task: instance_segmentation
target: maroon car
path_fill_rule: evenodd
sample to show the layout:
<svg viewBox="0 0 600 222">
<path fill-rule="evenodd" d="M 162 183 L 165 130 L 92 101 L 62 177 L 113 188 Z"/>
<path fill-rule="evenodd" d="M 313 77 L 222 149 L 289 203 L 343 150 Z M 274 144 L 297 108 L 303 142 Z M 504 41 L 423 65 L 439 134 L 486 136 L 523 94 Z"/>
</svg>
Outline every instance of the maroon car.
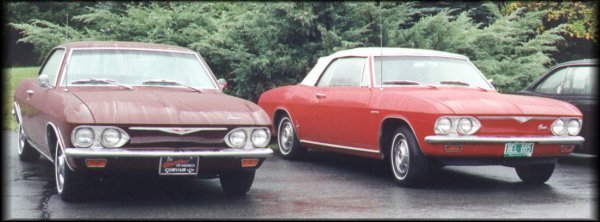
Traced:
<svg viewBox="0 0 600 222">
<path fill-rule="evenodd" d="M 269 116 L 255 103 L 223 94 L 224 80 L 217 80 L 201 56 L 186 48 L 164 45 L 127 42 L 75 42 L 58 46 L 51 51 L 41 67 L 38 78 L 23 80 L 15 90 L 13 110 L 19 124 L 18 135 L 19 139 L 18 154 L 22 161 L 35 161 L 41 155 L 54 163 L 57 190 L 63 200 L 77 200 L 90 178 L 116 172 L 147 172 L 164 176 L 194 176 L 202 178 L 219 178 L 224 192 L 228 194 L 243 195 L 250 189 L 254 179 L 255 171 L 272 152 L 267 146 L 271 137 Z"/>
</svg>

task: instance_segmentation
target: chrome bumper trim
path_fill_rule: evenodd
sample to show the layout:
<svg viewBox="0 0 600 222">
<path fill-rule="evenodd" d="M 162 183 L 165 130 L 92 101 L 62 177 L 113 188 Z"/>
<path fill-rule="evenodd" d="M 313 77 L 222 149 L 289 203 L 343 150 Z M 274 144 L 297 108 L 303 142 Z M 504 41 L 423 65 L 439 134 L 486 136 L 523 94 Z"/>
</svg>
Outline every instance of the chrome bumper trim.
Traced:
<svg viewBox="0 0 600 222">
<path fill-rule="evenodd" d="M 187 151 L 175 150 L 137 150 L 129 149 L 107 148 L 68 148 L 63 151 L 69 157 L 160 157 L 164 156 L 179 157 L 188 157 L 192 156 L 205 157 L 250 157 L 257 158 L 270 157 L 273 153 L 272 149 L 268 148 L 241 149 L 227 148 L 215 151 L 207 150 L 192 151 L 186 150 Z"/>
<path fill-rule="evenodd" d="M 502 137 L 480 136 L 444 136 L 437 135 L 433 136 L 426 136 L 425 141 L 432 144 L 447 143 L 496 143 L 519 142 L 532 142 L 542 144 L 579 144 L 583 143 L 585 139 L 580 136 L 559 136 L 537 137 Z"/>
</svg>

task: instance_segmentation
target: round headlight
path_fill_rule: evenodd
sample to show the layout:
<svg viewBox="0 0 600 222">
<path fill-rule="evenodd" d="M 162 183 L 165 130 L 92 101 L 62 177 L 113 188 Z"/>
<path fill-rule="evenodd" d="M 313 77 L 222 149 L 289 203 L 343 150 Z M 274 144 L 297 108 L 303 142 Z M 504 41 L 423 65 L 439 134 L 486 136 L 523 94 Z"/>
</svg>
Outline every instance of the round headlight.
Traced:
<svg viewBox="0 0 600 222">
<path fill-rule="evenodd" d="M 257 129 L 252 132 L 251 139 L 252 145 L 255 147 L 262 147 L 260 148 L 267 146 L 269 141 L 267 129 Z"/>
<path fill-rule="evenodd" d="M 566 125 L 564 120 L 562 119 L 557 119 L 552 125 L 551 130 L 554 135 L 562 135 L 564 134 L 565 126 Z"/>
<path fill-rule="evenodd" d="M 448 134 L 450 131 L 452 127 L 452 122 L 449 118 L 445 117 L 442 117 L 436 121 L 435 128 L 436 135 L 437 134 Z"/>
<path fill-rule="evenodd" d="M 237 130 L 235 130 L 229 134 L 228 138 L 229 143 L 232 147 L 239 148 L 243 147 L 245 145 L 246 141 L 246 134 L 243 130 L 239 129 Z"/>
<path fill-rule="evenodd" d="M 569 135 L 574 136 L 579 134 L 581 127 L 581 122 L 577 119 L 570 119 L 567 125 L 567 130 Z"/>
<path fill-rule="evenodd" d="M 94 143 L 95 137 L 94 131 L 90 128 L 86 127 L 81 127 L 83 128 L 78 128 L 75 132 L 73 138 L 72 136 L 72 141 L 75 146 L 80 147 L 89 147 Z"/>
<path fill-rule="evenodd" d="M 462 118 L 458 120 L 457 131 L 461 134 L 470 134 L 472 130 L 474 125 L 471 119 L 467 118 Z"/>
<path fill-rule="evenodd" d="M 106 147 L 114 147 L 120 142 L 121 138 L 121 134 L 118 130 L 111 128 L 107 128 L 102 132 L 101 137 L 101 144 Z"/>
</svg>

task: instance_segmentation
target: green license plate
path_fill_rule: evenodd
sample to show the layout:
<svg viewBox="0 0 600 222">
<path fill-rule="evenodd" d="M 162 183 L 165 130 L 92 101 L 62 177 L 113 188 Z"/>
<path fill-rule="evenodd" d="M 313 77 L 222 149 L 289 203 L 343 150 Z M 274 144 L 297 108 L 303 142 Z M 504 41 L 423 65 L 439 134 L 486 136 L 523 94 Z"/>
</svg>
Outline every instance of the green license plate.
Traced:
<svg viewBox="0 0 600 222">
<path fill-rule="evenodd" d="M 531 157 L 533 152 L 534 144 L 532 143 L 507 143 L 505 144 L 504 155 L 506 157 Z"/>
</svg>

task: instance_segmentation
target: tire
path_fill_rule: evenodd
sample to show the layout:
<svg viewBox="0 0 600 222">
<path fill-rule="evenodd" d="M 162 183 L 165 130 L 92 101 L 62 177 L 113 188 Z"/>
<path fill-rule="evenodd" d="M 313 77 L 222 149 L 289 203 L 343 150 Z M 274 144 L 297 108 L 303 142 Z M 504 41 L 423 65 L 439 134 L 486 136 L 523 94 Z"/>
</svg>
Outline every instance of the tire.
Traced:
<svg viewBox="0 0 600 222">
<path fill-rule="evenodd" d="M 21 124 L 19 124 L 18 135 L 18 145 L 17 149 L 18 155 L 20 160 L 26 162 L 33 162 L 38 160 L 40 155 L 40 153 L 28 142 L 23 128 Z"/>
<path fill-rule="evenodd" d="M 388 159 L 390 166 L 392 176 L 394 180 L 398 185 L 406 187 L 415 187 L 413 186 L 424 184 L 428 178 L 429 173 L 429 163 L 421 151 L 414 135 L 410 129 L 404 126 L 397 128 L 392 138 L 391 144 L 388 150 L 389 152 Z"/>
<path fill-rule="evenodd" d="M 219 174 L 220 183 L 223 190 L 227 195 L 234 196 L 241 196 L 246 194 L 250 189 L 253 183 L 255 175 L 255 170 L 244 170 L 246 171 L 225 172 Z"/>
<path fill-rule="evenodd" d="M 293 124 L 289 117 L 286 114 L 279 122 L 277 129 L 277 137 L 279 150 L 282 158 L 290 160 L 296 160 L 303 156 L 305 149 L 301 145 L 297 136 L 294 130 Z"/>
<path fill-rule="evenodd" d="M 56 189 L 62 200 L 66 202 L 70 202 L 79 201 L 83 199 L 83 195 L 84 181 L 82 176 L 73 171 L 67 166 L 66 157 L 63 153 L 62 147 L 58 141 L 56 145 L 54 164 L 55 168 L 55 173 Z"/>
<path fill-rule="evenodd" d="M 520 166 L 515 167 L 516 172 L 519 177 L 524 183 L 529 184 L 542 184 L 549 180 L 555 168 L 555 163 L 548 163 L 544 164 L 535 164 Z"/>
</svg>

